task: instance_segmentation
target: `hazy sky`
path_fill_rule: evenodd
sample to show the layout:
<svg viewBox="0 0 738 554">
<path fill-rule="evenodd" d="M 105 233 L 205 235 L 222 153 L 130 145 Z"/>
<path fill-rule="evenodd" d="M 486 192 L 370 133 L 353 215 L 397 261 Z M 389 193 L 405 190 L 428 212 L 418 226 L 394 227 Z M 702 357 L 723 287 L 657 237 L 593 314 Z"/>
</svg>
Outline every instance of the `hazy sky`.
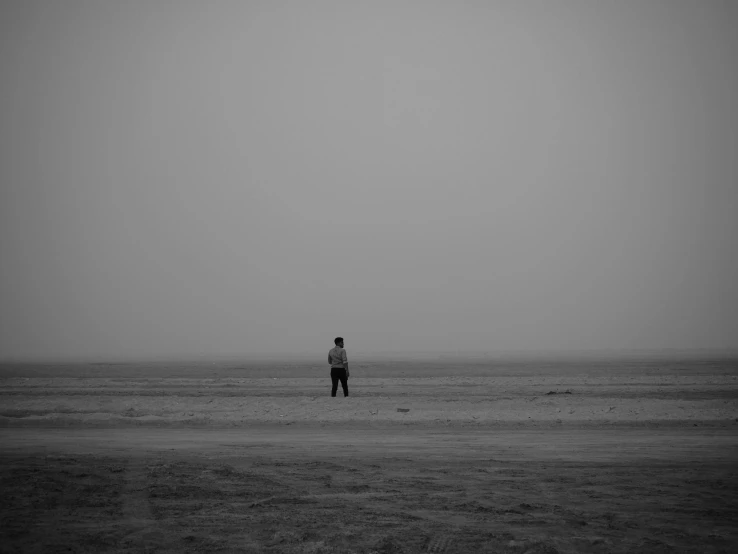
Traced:
<svg viewBox="0 0 738 554">
<path fill-rule="evenodd" d="M 738 347 L 738 4 L 729 0 L 387 1 L 3 0 L 0 11 L 0 357 L 224 355 L 328 351 L 336 334 L 345 336 L 348 353 L 384 350 L 610 349 Z"/>
</svg>

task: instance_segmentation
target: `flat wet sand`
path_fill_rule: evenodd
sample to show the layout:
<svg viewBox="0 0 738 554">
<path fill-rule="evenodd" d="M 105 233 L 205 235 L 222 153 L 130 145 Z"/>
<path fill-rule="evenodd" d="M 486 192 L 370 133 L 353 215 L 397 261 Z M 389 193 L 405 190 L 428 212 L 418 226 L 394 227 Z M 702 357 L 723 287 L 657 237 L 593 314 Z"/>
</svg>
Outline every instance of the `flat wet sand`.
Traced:
<svg viewBox="0 0 738 554">
<path fill-rule="evenodd" d="M 677 460 L 721 463 L 738 461 L 738 433 L 731 429 L 696 429 L 692 428 L 636 429 L 619 428 L 595 429 L 454 429 L 443 432 L 432 428 L 416 429 L 389 427 L 382 429 L 353 427 L 346 429 L 336 426 L 318 428 L 297 426 L 262 425 L 244 429 L 213 428 L 177 429 L 140 428 L 134 429 L 52 429 L 44 428 L 0 430 L 3 453 L 44 452 L 83 452 L 94 454 L 138 452 L 152 454 L 169 451 L 197 455 L 201 454 L 258 453 L 279 456 L 311 455 L 315 454 L 379 459 L 400 455 L 419 457 L 443 457 L 456 460 L 489 458 L 510 461 L 554 460 L 576 462 L 631 463 L 642 461 L 665 463 Z"/>
</svg>

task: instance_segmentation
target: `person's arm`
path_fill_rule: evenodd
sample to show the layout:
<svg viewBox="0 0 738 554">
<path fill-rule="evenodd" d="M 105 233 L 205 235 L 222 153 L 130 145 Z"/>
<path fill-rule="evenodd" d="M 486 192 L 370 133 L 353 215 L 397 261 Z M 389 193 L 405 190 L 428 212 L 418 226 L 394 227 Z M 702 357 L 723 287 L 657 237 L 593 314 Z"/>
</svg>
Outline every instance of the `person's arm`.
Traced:
<svg viewBox="0 0 738 554">
<path fill-rule="evenodd" d="M 332 365 L 331 353 L 329 350 L 328 357 L 328 364 L 331 365 Z"/>
<path fill-rule="evenodd" d="M 347 377 L 349 376 L 349 370 L 346 351 L 345 348 L 342 352 L 342 359 L 344 367 L 345 368 Z"/>
</svg>

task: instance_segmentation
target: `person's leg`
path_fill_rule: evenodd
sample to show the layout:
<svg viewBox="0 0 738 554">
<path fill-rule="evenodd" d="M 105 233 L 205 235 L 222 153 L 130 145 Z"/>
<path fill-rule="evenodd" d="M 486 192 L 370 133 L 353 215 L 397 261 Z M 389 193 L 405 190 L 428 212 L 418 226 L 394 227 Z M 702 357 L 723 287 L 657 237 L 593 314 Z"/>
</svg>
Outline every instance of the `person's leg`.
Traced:
<svg viewBox="0 0 738 554">
<path fill-rule="evenodd" d="M 347 378 L 346 371 L 347 370 L 343 369 L 340 374 L 340 379 L 344 394 L 344 397 L 347 397 L 349 395 L 347 383 Z"/>
<path fill-rule="evenodd" d="M 339 380 L 339 376 L 337 374 L 336 370 L 332 369 L 331 372 L 332 388 L 331 392 L 331 396 L 335 398 L 337 390 Z"/>
</svg>

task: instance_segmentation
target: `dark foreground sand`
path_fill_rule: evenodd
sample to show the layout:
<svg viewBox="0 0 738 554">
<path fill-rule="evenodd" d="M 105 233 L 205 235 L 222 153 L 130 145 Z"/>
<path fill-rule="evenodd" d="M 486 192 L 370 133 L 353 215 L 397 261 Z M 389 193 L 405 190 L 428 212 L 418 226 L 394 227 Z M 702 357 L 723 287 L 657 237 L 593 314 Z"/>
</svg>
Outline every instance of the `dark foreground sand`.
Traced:
<svg viewBox="0 0 738 554">
<path fill-rule="evenodd" d="M 503 367 L 418 365 L 394 377 L 392 365 L 370 364 L 352 371 L 352 398 L 327 398 L 323 367 L 282 366 L 275 381 L 274 367 L 235 371 L 237 367 L 198 368 L 126 367 L 72 369 L 27 367 L 23 378 L 16 367 L 0 369 L 0 479 L 4 499 L 0 507 L 0 552 L 499 552 L 522 553 L 587 552 L 738 552 L 738 381 L 732 364 L 627 365 L 606 373 L 586 365 Z"/>
</svg>

